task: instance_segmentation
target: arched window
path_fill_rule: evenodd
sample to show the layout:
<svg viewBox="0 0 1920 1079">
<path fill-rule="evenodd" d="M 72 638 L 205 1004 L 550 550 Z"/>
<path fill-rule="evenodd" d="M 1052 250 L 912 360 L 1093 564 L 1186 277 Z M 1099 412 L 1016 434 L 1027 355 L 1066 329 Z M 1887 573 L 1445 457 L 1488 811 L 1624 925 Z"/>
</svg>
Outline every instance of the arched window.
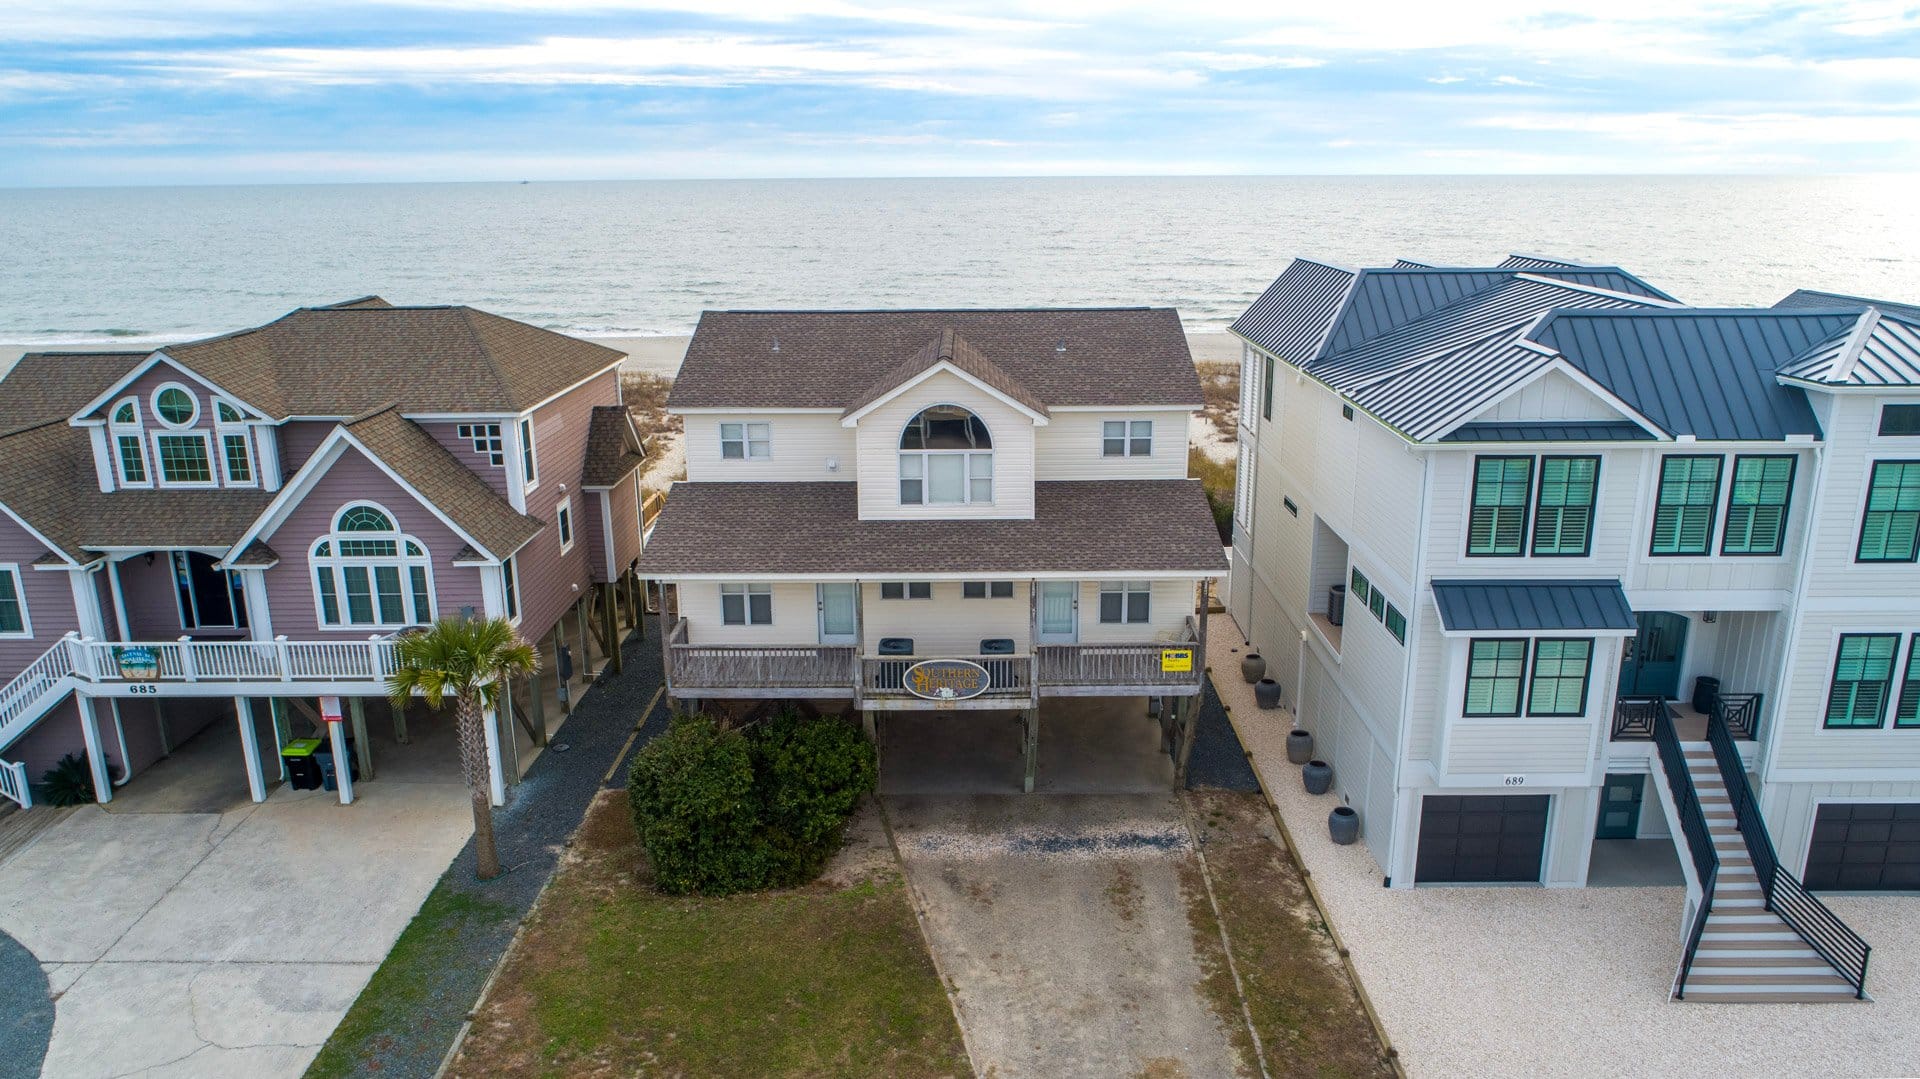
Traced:
<svg viewBox="0 0 1920 1079">
<path fill-rule="evenodd" d="M 109 414 L 109 426 L 120 486 L 127 487 L 145 487 L 154 485 L 150 474 L 139 399 L 129 396 L 116 403 Z"/>
<path fill-rule="evenodd" d="M 991 436 L 985 424 L 969 410 L 953 405 L 934 405 L 917 414 L 907 424 L 900 441 L 900 492 L 902 504 L 923 505 L 982 504 L 992 503 L 993 461 Z"/>
<path fill-rule="evenodd" d="M 372 503 L 349 504 L 336 517 L 333 531 L 316 542 L 310 557 L 315 576 L 316 600 L 322 626 L 395 628 L 428 624 L 434 621 L 430 558 L 420 541 L 399 532 L 388 512 Z"/>
</svg>

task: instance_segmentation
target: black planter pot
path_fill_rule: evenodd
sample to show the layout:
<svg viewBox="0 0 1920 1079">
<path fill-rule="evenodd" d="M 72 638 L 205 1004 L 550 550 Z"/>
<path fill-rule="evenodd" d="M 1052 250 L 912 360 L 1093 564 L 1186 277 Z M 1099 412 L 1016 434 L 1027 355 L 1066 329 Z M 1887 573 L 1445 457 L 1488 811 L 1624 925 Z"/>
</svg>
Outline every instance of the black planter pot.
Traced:
<svg viewBox="0 0 1920 1079">
<path fill-rule="evenodd" d="M 1305 730 L 1296 729 L 1289 732 L 1287 739 L 1287 754 L 1289 762 L 1295 764 L 1305 764 L 1312 759 L 1313 735 Z"/>
<path fill-rule="evenodd" d="M 1302 768 L 1302 776 L 1304 787 L 1307 793 L 1314 795 L 1324 794 L 1330 789 L 1334 771 L 1327 762 L 1320 760 L 1309 760 Z"/>
<path fill-rule="evenodd" d="M 1253 685 L 1257 704 L 1259 708 L 1267 710 L 1276 709 L 1279 705 L 1282 692 L 1282 685 L 1272 678 L 1262 678 Z"/>
<path fill-rule="evenodd" d="M 1333 843 L 1340 845 L 1351 845 L 1357 841 L 1359 834 L 1359 823 L 1357 813 L 1351 806 L 1338 806 L 1330 813 L 1328 821 L 1329 834 Z"/>
<path fill-rule="evenodd" d="M 1265 674 L 1267 664 L 1262 655 L 1250 651 L 1241 658 L 1241 669 L 1245 683 L 1256 684 Z"/>
</svg>

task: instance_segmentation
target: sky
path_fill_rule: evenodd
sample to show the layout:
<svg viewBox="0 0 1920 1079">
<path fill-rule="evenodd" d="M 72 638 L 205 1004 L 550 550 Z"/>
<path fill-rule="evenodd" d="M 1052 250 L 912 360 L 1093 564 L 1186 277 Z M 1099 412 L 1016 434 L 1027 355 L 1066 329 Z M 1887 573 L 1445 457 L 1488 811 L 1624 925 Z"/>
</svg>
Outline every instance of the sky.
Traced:
<svg viewBox="0 0 1920 1079">
<path fill-rule="evenodd" d="M 0 10 L 0 186 L 721 177 L 1373 173 L 1920 172 L 1920 2 L 1775 3 L 1764 0 L 1546 0 L 1525 4 L 1269 0 L 1258 4 L 1096 2 L 936 4 L 912 0 L 528 0 L 255 3 L 238 0 L 5 0 Z"/>
</svg>

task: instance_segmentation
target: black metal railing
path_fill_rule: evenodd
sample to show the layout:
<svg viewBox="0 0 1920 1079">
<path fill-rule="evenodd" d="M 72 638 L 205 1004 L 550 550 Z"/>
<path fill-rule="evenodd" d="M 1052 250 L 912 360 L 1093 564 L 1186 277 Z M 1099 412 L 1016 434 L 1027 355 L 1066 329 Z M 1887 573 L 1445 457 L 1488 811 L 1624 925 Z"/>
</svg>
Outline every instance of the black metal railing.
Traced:
<svg viewBox="0 0 1920 1079">
<path fill-rule="evenodd" d="M 1709 714 L 1723 723 L 1733 738 L 1746 741 L 1755 741 L 1764 694 L 1758 693 L 1724 693 L 1716 696 Z"/>
<path fill-rule="evenodd" d="M 1653 738 L 1655 717 L 1667 714 L 1667 705 L 1663 699 L 1656 696 L 1642 697 L 1622 697 L 1617 700 L 1610 739 L 1614 741 L 1645 741 Z"/>
<path fill-rule="evenodd" d="M 1681 830 L 1701 887 L 1701 898 L 1690 927 L 1673 994 L 1676 999 L 1683 999 L 1686 982 L 1713 904 L 1719 869 L 1719 859 L 1670 713 L 1664 701 L 1655 698 L 1650 701 L 1656 707 L 1645 710 L 1652 740 L 1655 744 L 1675 803 Z"/>
<path fill-rule="evenodd" d="M 1708 738 L 1734 810 L 1735 818 L 1759 881 L 1766 908 L 1781 918 L 1843 978 L 1856 988 L 1856 997 L 1864 998 L 1864 983 L 1871 947 L 1816 898 L 1807 892 L 1799 879 L 1780 864 L 1730 730 L 1717 713 L 1708 720 Z"/>
</svg>

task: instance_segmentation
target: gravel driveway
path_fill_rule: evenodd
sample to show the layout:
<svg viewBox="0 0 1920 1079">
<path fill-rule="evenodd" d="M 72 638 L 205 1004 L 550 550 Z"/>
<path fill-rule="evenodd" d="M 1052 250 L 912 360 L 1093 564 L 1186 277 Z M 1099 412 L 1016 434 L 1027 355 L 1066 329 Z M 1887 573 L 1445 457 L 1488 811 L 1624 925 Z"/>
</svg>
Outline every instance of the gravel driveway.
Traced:
<svg viewBox="0 0 1920 1079">
<path fill-rule="evenodd" d="M 980 1074 L 1005 1078 L 1073 1076 L 1227 1076 L 1237 1074 L 1238 1058 L 1222 1025 L 1195 987 L 1202 980 L 1179 878 L 1179 868 L 1194 857 L 1191 838 L 1172 793 L 1119 795 L 899 795 L 885 799 L 895 838 L 942 971 L 954 989 L 969 1051 Z"/>
</svg>

